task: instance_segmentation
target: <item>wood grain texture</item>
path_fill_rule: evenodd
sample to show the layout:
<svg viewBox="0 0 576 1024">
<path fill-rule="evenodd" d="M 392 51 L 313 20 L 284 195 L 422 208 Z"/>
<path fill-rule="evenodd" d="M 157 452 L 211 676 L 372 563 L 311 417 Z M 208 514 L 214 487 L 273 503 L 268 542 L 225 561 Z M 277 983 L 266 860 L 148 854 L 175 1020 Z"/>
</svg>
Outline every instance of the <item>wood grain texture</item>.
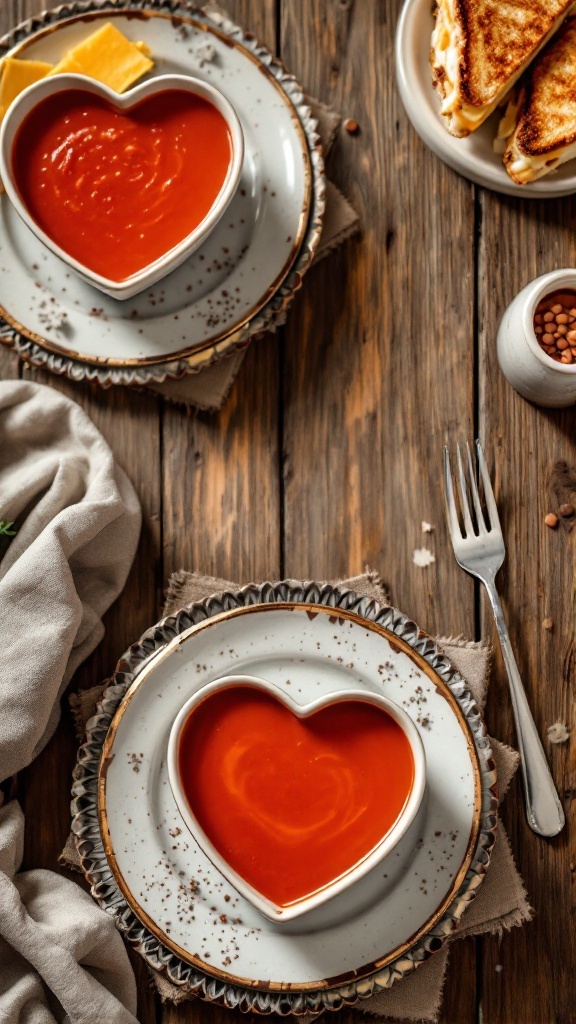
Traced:
<svg viewBox="0 0 576 1024">
<path fill-rule="evenodd" d="M 284 393 L 285 413 L 284 451 L 287 569 L 297 575 L 347 575 L 371 563 L 393 581 L 394 598 L 430 631 L 473 629 L 473 591 L 446 561 L 444 518 L 439 485 L 442 443 L 450 429 L 473 429 L 473 313 L 474 214 L 471 186 L 442 166 L 422 145 L 406 119 L 392 79 L 394 33 L 398 5 L 394 2 L 344 4 L 338 0 L 294 0 L 283 6 L 282 55 L 310 92 L 359 122 L 359 135 L 350 137 L 343 129 L 330 160 L 330 174 L 354 203 L 361 216 L 364 235 L 312 270 L 287 326 Z M 429 570 L 417 570 L 411 562 L 412 550 L 428 543 L 439 559 Z M 434 524 L 433 535 L 421 534 L 422 519 Z"/>
<path fill-rule="evenodd" d="M 284 387 L 284 503 L 286 575 L 322 578 L 352 575 L 370 564 L 390 583 L 393 601 L 430 632 L 474 633 L 474 586 L 458 569 L 447 546 L 440 473 L 442 443 L 455 432 L 472 433 L 474 415 L 474 204 L 472 187 L 439 163 L 417 138 L 404 113 L 393 80 L 393 46 L 398 3 L 327 0 L 292 0 L 282 5 L 281 56 L 309 92 L 359 122 L 359 135 L 351 136 L 342 130 L 329 163 L 330 174 L 362 215 L 363 235 L 311 271 L 286 328 Z M 446 1022 L 464 1024 L 476 1020 L 475 942 L 455 945 L 443 1003 Z M 435 551 L 437 562 L 425 570 L 412 565 L 412 551 L 422 546 Z M 434 525 L 433 534 L 421 534 L 422 519 Z"/>
<path fill-rule="evenodd" d="M 188 414 L 167 405 L 163 416 L 163 496 L 164 561 L 166 577 L 179 568 L 195 569 L 238 582 L 278 577 L 280 572 L 279 404 L 279 347 L 277 338 L 270 335 L 251 347 L 223 410 L 215 415 Z M 276 47 L 276 6 L 273 0 L 241 0 L 226 5 L 226 10 L 233 19 L 251 31 L 275 53 Z"/>
<path fill-rule="evenodd" d="M 574 199 L 536 203 L 503 199 L 486 193 L 482 198 L 482 241 L 479 254 L 481 430 L 492 471 L 507 549 L 507 558 L 498 579 L 513 645 L 540 735 L 545 739 L 547 727 L 560 719 L 574 732 L 576 677 L 576 531 L 547 529 L 543 521 L 548 510 L 557 510 L 560 501 L 576 500 L 576 492 L 559 494 L 555 487 L 555 464 L 563 459 L 576 471 L 576 419 L 574 409 L 547 411 L 529 405 L 512 390 L 499 371 L 496 356 L 496 329 L 506 306 L 527 282 L 541 273 L 574 264 L 573 226 L 576 207 Z M 507 1024 L 518 1019 L 520 997 L 523 1019 L 531 1024 L 568 1024 L 574 1020 L 576 1001 L 576 953 L 574 871 L 576 860 L 575 820 L 576 758 L 573 743 L 553 747 L 545 742 L 557 786 L 564 802 L 568 825 L 559 838 L 548 842 L 534 835 L 527 825 L 519 779 L 506 803 L 504 814 L 513 847 L 535 911 L 534 923 L 498 942 L 486 942 L 482 998 L 483 1024 Z M 489 723 L 496 734 L 511 743 L 515 739 L 506 678 L 499 658 L 489 700 Z M 490 613 L 484 604 L 484 633 L 493 630 Z M 542 629 L 542 620 L 549 616 L 555 624 L 552 633 Z"/>
<path fill-rule="evenodd" d="M 80 403 L 103 433 L 136 487 L 143 507 L 144 527 L 137 557 L 124 594 L 106 616 L 107 637 L 77 675 L 74 685 L 89 686 L 109 674 L 118 656 L 159 614 L 166 577 L 176 568 L 196 568 L 242 582 L 279 574 L 332 578 L 360 571 L 368 562 L 391 586 L 394 601 L 430 632 L 474 634 L 476 606 L 473 584 L 454 563 L 444 526 L 439 454 L 444 440 L 472 434 L 476 423 L 486 444 L 509 554 L 499 579 L 514 644 L 541 734 L 558 718 L 575 729 L 576 533 L 546 530 L 541 520 L 555 501 L 553 466 L 562 459 L 576 469 L 575 410 L 550 413 L 530 407 L 511 391 L 498 370 L 494 341 L 500 316 L 513 295 L 535 274 L 574 263 L 574 201 L 524 203 L 480 192 L 445 168 L 418 140 L 402 110 L 393 79 L 393 41 L 400 0 L 237 0 L 225 4 L 230 14 L 280 55 L 308 91 L 359 122 L 358 136 L 341 131 L 328 168 L 362 216 L 364 234 L 310 272 L 283 333 L 253 345 L 222 413 L 200 416 L 124 390 L 103 392 L 20 367 L 12 353 L 0 348 L 0 378 L 22 376 L 54 386 Z M 447 1024 L 572 1024 L 576 1004 L 574 900 L 576 757 L 568 744 L 548 751 L 564 799 L 570 827 L 551 844 L 535 837 L 526 826 L 520 784 L 515 780 L 504 810 L 512 844 L 537 913 L 533 924 L 502 938 L 454 944 L 441 1020 Z M 54 867 L 68 828 L 70 775 L 77 748 L 67 710 L 54 738 L 17 784 L 27 818 L 25 866 Z M 221 1024 L 251 1020 L 198 1002 L 161 1006 L 138 956 L 131 954 L 138 978 L 140 1024 Z M 509 696 L 499 660 L 487 712 L 495 735 L 514 742 Z M 41 0 L 0 0 L 0 33 L 41 8 Z M 422 545 L 434 551 L 437 562 L 427 570 L 414 568 L 411 552 Z M 341 1013 L 342 1024 L 359 1023 L 359 1012 Z M 483 606 L 482 634 L 491 634 L 491 620 Z M 551 635 L 540 628 L 547 615 L 556 623 Z M 434 524 L 433 534 L 421 534 L 422 519 Z"/>
<path fill-rule="evenodd" d="M 163 526 L 164 560 L 166 576 L 179 569 L 198 569 L 209 574 L 240 582 L 278 577 L 280 573 L 280 527 L 278 425 L 278 346 L 276 338 L 266 338 L 252 347 L 222 411 L 211 415 L 187 413 L 166 405 L 163 420 Z"/>
<path fill-rule="evenodd" d="M 3 345 L 0 345 L 0 378 L 5 380 L 10 379 L 18 379 L 20 372 L 20 362 L 17 356 L 9 349 Z"/>
<path fill-rule="evenodd" d="M 271 1015 L 265 1018 L 254 1014 L 242 1014 L 196 1001 L 183 1003 L 178 1006 L 166 1004 L 162 1007 L 162 1024 L 234 1024 L 263 1024 L 263 1020 L 268 1021 L 272 1024 L 279 1024 L 287 1019 L 276 1015 Z"/>
</svg>

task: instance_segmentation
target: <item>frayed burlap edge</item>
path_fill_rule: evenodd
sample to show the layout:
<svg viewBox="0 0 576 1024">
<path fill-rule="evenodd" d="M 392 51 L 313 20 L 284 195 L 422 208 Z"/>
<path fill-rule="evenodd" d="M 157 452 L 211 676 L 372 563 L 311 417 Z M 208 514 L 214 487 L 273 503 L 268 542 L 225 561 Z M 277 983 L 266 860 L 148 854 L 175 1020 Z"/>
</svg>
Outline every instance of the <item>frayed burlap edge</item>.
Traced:
<svg viewBox="0 0 576 1024">
<path fill-rule="evenodd" d="M 500 823 L 493 853 L 493 867 L 467 912 L 464 922 L 452 939 L 490 933 L 499 936 L 505 931 L 528 922 L 533 913 L 513 857 L 508 837 Z M 431 1024 L 438 1018 L 448 959 L 448 946 L 400 983 L 361 1004 L 358 1011 L 377 1018 L 384 1024 L 415 1024 L 419 1020 Z M 484 641 L 472 641 L 461 635 L 438 638 L 438 642 L 468 682 L 480 706 L 484 705 L 492 656 L 492 647 Z M 171 575 L 165 594 L 164 616 L 172 614 L 184 606 L 231 589 L 238 589 L 238 585 L 221 578 L 180 570 Z M 69 696 L 76 734 L 82 740 L 87 720 L 95 713 L 96 705 L 109 681 Z M 388 588 L 379 574 L 366 567 L 364 574 L 337 582 L 361 594 L 373 597 L 384 605 L 389 602 Z M 494 739 L 493 750 L 499 768 L 500 800 L 505 795 L 518 765 L 519 754 L 509 746 Z M 178 1004 L 193 998 L 171 983 L 161 974 L 151 971 L 151 979 L 162 1001 Z M 81 872 L 80 860 L 74 839 L 70 834 L 59 860 L 62 865 Z M 468 674 L 473 665 L 467 655 L 475 657 L 474 686 Z M 317 1015 L 308 1015 L 303 1024 Z M 479 674 L 478 655 L 482 658 Z"/>
</svg>

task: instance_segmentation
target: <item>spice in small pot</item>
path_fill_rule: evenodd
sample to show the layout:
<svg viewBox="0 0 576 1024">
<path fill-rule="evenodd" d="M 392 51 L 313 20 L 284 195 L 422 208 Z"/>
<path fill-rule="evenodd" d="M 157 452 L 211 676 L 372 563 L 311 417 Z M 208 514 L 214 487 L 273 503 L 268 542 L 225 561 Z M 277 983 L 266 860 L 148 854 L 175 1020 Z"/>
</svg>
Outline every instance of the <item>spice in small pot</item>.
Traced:
<svg viewBox="0 0 576 1024">
<path fill-rule="evenodd" d="M 552 359 L 565 365 L 576 365 L 576 291 L 565 291 L 553 293 L 543 298 L 538 305 L 534 317 L 534 329 L 537 341 L 544 352 Z"/>
</svg>

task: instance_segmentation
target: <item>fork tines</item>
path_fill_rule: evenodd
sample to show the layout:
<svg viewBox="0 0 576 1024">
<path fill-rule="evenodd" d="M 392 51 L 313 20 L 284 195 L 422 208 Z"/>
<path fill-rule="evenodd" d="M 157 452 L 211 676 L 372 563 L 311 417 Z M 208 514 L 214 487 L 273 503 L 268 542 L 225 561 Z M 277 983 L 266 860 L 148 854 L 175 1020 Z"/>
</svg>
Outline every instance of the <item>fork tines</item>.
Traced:
<svg viewBox="0 0 576 1024">
<path fill-rule="evenodd" d="M 444 445 L 444 481 L 448 523 L 452 538 L 485 535 L 491 531 L 500 529 L 498 512 L 482 448 L 478 439 L 476 445 L 478 468 L 478 475 L 482 482 L 485 511 L 482 506 L 477 477 L 474 467 L 469 442 L 458 442 L 456 452 L 459 489 L 459 502 L 464 530 L 459 519 L 457 504 L 454 491 L 449 449 Z M 474 515 L 472 515 L 469 494 L 472 498 Z"/>
</svg>

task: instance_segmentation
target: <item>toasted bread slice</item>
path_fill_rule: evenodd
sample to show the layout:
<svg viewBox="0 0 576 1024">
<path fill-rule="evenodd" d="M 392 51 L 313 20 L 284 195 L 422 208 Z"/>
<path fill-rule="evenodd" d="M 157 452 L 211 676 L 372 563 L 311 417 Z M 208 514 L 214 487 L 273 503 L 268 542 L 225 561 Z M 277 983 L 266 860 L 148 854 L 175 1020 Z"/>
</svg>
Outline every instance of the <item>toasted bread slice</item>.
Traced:
<svg viewBox="0 0 576 1024">
<path fill-rule="evenodd" d="M 537 180 L 576 156 L 576 18 L 570 18 L 546 47 L 522 79 L 519 100 L 516 110 L 507 111 L 499 127 L 499 136 L 507 139 L 503 160 L 508 173 L 515 182 L 523 184 Z"/>
<path fill-rule="evenodd" d="M 442 98 L 441 113 L 449 132 L 458 137 L 465 137 L 481 125 L 503 99 L 540 50 L 555 32 L 574 5 L 574 0 L 437 0 L 436 23 L 432 37 L 431 60 L 434 83 Z"/>
</svg>

